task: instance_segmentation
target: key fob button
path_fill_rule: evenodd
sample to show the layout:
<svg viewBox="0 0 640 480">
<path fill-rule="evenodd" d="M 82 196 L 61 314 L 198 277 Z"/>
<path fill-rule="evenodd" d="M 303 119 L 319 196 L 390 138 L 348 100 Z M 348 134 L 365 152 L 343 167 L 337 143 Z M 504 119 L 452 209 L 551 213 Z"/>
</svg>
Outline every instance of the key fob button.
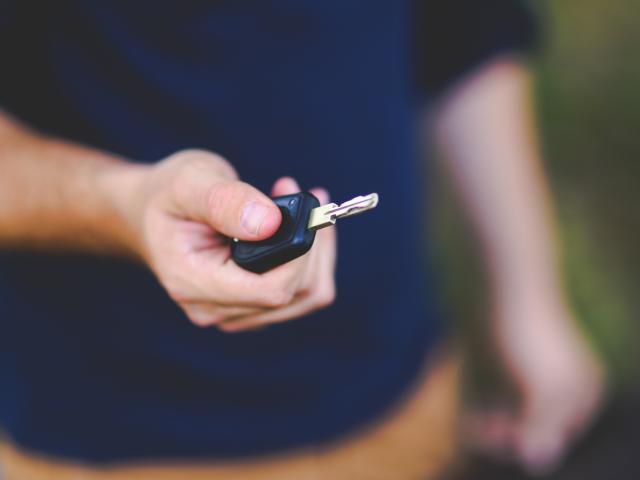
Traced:
<svg viewBox="0 0 640 480">
<path fill-rule="evenodd" d="M 315 231 L 310 231 L 307 227 L 311 210 L 319 206 L 319 200 L 309 192 L 301 192 L 296 194 L 273 198 L 274 203 L 279 206 L 282 213 L 282 222 L 278 230 L 272 237 L 259 242 L 235 241 L 231 245 L 233 260 L 243 268 L 256 273 L 262 273 L 298 257 L 307 252 L 311 247 L 315 238 Z"/>
</svg>

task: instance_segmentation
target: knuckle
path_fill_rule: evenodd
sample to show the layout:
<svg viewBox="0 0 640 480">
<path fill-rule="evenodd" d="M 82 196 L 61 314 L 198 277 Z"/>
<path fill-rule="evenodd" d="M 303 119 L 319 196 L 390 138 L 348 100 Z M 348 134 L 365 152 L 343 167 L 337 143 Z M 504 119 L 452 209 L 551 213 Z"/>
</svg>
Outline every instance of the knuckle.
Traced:
<svg viewBox="0 0 640 480">
<path fill-rule="evenodd" d="M 181 289 L 177 288 L 165 283 L 165 287 L 168 295 L 170 299 L 176 303 L 181 304 L 189 301 L 189 296 Z"/>
<path fill-rule="evenodd" d="M 315 305 L 319 308 L 323 308 L 327 307 L 331 305 L 335 302 L 336 294 L 334 285 L 330 285 L 321 290 L 316 294 L 316 298 Z"/>
<path fill-rule="evenodd" d="M 238 333 L 242 332 L 248 329 L 248 327 L 240 327 L 232 322 L 227 322 L 225 323 L 221 323 L 217 325 L 216 325 L 218 329 L 225 333 L 231 334 Z"/>
<path fill-rule="evenodd" d="M 203 150 L 189 150 L 185 157 L 195 171 L 198 174 L 204 171 L 209 173 L 212 169 L 217 173 L 227 178 L 237 178 L 237 173 L 230 163 L 223 157 L 215 153 Z"/>
<path fill-rule="evenodd" d="M 172 158 L 177 158 L 183 161 L 191 163 L 195 165 L 202 164 L 209 164 L 213 160 L 223 159 L 219 155 L 204 149 L 192 148 L 181 150 L 172 155 Z"/>
<path fill-rule="evenodd" d="M 216 326 L 220 331 L 221 331 L 225 333 L 232 333 L 238 330 L 235 330 L 231 329 L 229 325 L 225 323 L 222 323 Z"/>
<path fill-rule="evenodd" d="M 217 324 L 225 320 L 226 316 L 222 314 L 210 314 L 207 320 L 208 324 L 212 325 Z"/>
<path fill-rule="evenodd" d="M 189 161 L 197 160 L 211 156 L 211 152 L 204 149 L 194 148 L 187 148 L 177 152 L 172 156 L 181 158 L 185 160 L 191 160 Z"/>
<path fill-rule="evenodd" d="M 197 315 L 191 315 L 187 314 L 189 319 L 194 325 L 199 327 L 204 328 L 208 327 L 212 325 L 207 319 L 201 316 Z"/>
<path fill-rule="evenodd" d="M 265 301 L 269 307 L 274 308 L 284 307 L 293 301 L 294 293 L 286 289 L 280 289 L 271 292 L 266 296 Z"/>
<path fill-rule="evenodd" d="M 204 327 L 208 326 L 207 320 L 205 316 L 201 314 L 201 311 L 197 308 L 196 308 L 191 305 L 180 305 L 182 309 L 190 321 L 195 325 L 200 327 Z"/>
<path fill-rule="evenodd" d="M 210 163 L 211 153 L 205 150 L 195 149 L 184 149 L 186 150 L 181 150 L 173 154 L 166 158 L 166 162 L 182 169 L 189 171 L 193 169 L 201 168 Z"/>
<path fill-rule="evenodd" d="M 190 321 L 195 325 L 201 327 L 207 327 L 218 324 L 224 320 L 226 317 L 213 306 L 197 304 L 187 302 L 179 304 L 182 309 Z"/>
<path fill-rule="evenodd" d="M 218 324 L 224 320 L 224 316 L 214 314 L 210 315 L 188 314 L 189 318 L 196 326 L 203 327 L 209 327 Z"/>
<path fill-rule="evenodd" d="M 183 278 L 182 271 L 178 266 L 179 262 L 163 262 L 163 264 L 170 263 L 168 267 L 165 265 L 156 272 L 159 279 L 166 291 L 170 299 L 182 306 L 187 305 L 193 301 L 193 288 L 187 279 Z"/>
<path fill-rule="evenodd" d="M 179 292 L 167 290 L 167 295 L 171 301 L 172 301 L 185 311 L 189 315 L 191 313 L 185 305 L 189 300 L 186 296 Z"/>
</svg>

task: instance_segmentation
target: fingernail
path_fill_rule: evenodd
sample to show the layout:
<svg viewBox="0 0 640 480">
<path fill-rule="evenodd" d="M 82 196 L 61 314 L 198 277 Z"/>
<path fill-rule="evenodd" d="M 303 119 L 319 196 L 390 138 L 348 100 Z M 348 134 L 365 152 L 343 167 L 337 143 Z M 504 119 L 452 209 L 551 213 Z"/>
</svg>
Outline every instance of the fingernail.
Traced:
<svg viewBox="0 0 640 480">
<path fill-rule="evenodd" d="M 259 235 L 260 229 L 270 209 L 268 207 L 261 203 L 253 201 L 244 206 L 241 216 L 241 224 L 244 230 L 251 235 L 255 236 Z"/>
</svg>

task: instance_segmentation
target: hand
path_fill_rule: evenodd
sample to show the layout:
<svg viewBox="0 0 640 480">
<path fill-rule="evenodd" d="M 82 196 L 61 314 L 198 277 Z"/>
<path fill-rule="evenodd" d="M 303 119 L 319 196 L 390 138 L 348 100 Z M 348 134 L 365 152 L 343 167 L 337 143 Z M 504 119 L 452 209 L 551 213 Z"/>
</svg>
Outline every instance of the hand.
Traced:
<svg viewBox="0 0 640 480">
<path fill-rule="evenodd" d="M 194 324 L 201 326 L 216 326 L 225 332 L 237 332 L 299 317 L 332 304 L 334 297 L 335 232 L 332 227 L 318 232 L 314 245 L 309 253 L 262 275 L 249 272 L 236 265 L 230 257 L 229 238 L 258 241 L 274 234 L 281 223 L 281 214 L 277 206 L 266 196 L 251 186 L 240 181 L 231 165 L 219 156 L 204 151 L 190 150 L 175 154 L 151 168 L 142 178 L 134 201 L 129 207 L 130 223 L 135 226 L 137 242 L 136 250 L 154 272 L 173 300 L 177 302 Z M 292 178 L 280 178 L 273 187 L 273 195 L 283 195 L 298 192 L 299 188 Z M 323 204 L 328 201 L 328 193 L 316 188 L 313 192 Z"/>
<path fill-rule="evenodd" d="M 496 310 L 496 335 L 501 354 L 521 393 L 522 403 L 518 412 L 501 411 L 489 412 L 471 417 L 468 425 L 470 437 L 481 449 L 504 458 L 512 455 L 532 474 L 546 473 L 558 465 L 567 449 L 588 427 L 601 406 L 605 390 L 603 369 L 578 330 L 569 309 L 560 301 L 539 297 L 498 302 Z"/>
</svg>

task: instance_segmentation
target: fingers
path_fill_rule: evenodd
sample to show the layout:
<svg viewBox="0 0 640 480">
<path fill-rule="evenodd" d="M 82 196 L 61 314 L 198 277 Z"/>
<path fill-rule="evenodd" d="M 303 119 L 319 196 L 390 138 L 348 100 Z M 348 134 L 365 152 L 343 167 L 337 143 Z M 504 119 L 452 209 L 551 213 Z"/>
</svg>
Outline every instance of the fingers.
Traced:
<svg viewBox="0 0 640 480">
<path fill-rule="evenodd" d="M 335 296 L 335 289 L 332 281 L 322 281 L 320 286 L 311 290 L 302 290 L 296 298 L 289 304 L 281 308 L 268 310 L 255 314 L 251 314 L 224 322 L 219 324 L 220 329 L 228 333 L 243 331 L 261 327 L 269 324 L 282 322 L 303 316 L 320 309 L 325 308 L 333 303 Z M 321 272 L 318 276 L 326 276 L 326 274 Z"/>
<path fill-rule="evenodd" d="M 222 330 L 228 332 L 237 332 L 261 327 L 273 323 L 278 323 L 301 317 L 317 310 L 327 307 L 333 303 L 335 296 L 335 290 L 333 276 L 333 263 L 326 246 L 320 247 L 311 253 L 310 263 L 304 283 L 291 303 L 280 308 L 268 310 L 257 314 L 249 315 L 220 324 Z"/>
<path fill-rule="evenodd" d="M 277 206 L 265 195 L 254 187 L 238 180 L 235 172 L 228 162 L 217 155 L 203 151 L 187 151 L 174 155 L 170 160 L 171 172 L 173 177 L 172 190 L 178 211 L 186 215 L 188 219 L 206 222 L 218 232 L 229 237 L 255 241 L 267 238 L 275 232 L 281 223 L 281 213 Z"/>
<path fill-rule="evenodd" d="M 211 185 L 205 198 L 205 203 L 203 207 L 207 213 L 207 221 L 215 230 L 229 237 L 255 241 L 267 238 L 275 233 L 281 223 L 281 214 L 279 209 L 270 199 L 253 187 L 245 183 L 237 181 L 222 181 Z"/>
<path fill-rule="evenodd" d="M 146 234 L 152 244 L 150 256 L 153 268 L 171 297 L 176 301 L 195 324 L 204 326 L 219 325 L 231 319 L 242 321 L 239 325 L 256 325 L 298 317 L 330 303 L 334 296 L 333 275 L 335 252 L 335 240 L 331 232 L 317 233 L 316 244 L 308 254 L 263 274 L 256 274 L 242 269 L 231 260 L 228 236 L 254 242 L 271 236 L 281 224 L 281 212 L 272 200 L 250 185 L 239 181 L 230 165 L 218 156 L 206 152 L 191 151 L 177 154 L 166 162 L 157 175 L 158 181 L 149 185 L 166 195 L 150 196 L 151 207 L 145 221 Z M 295 180 L 284 176 L 274 184 L 272 193 L 276 196 L 298 193 L 300 189 Z M 326 191 L 318 189 L 314 192 L 324 204 L 328 198 Z"/>
<path fill-rule="evenodd" d="M 555 470 L 562 461 L 571 445 L 589 426 L 594 409 L 598 408 L 602 393 L 596 392 L 593 396 L 586 392 L 581 395 L 564 392 L 559 388 L 543 396 L 529 397 L 525 395 L 523 407 L 519 417 L 506 408 L 480 414 L 476 413 L 469 415 L 465 422 L 466 438 L 470 445 L 479 452 L 491 455 L 494 459 L 519 463 L 531 475 L 538 476 L 547 474 Z"/>
<path fill-rule="evenodd" d="M 506 459 L 512 454 L 511 449 L 515 435 L 516 421 L 508 411 L 504 410 L 473 412 L 466 416 L 464 423 L 465 435 L 466 442 L 474 449 L 480 452 L 492 455 L 499 459 Z"/>
<path fill-rule="evenodd" d="M 568 329 L 556 332 L 556 340 L 562 342 L 558 349 L 562 355 L 556 354 L 553 372 L 547 371 L 542 378 L 551 384 L 540 386 L 532 382 L 524 392 L 524 405 L 515 440 L 515 450 L 520 461 L 530 473 L 539 475 L 548 473 L 558 466 L 571 446 L 589 427 L 600 407 L 605 392 L 604 374 L 599 364 L 578 332 L 574 330 Z M 564 332 L 565 338 L 560 337 Z"/>
<path fill-rule="evenodd" d="M 496 410 L 489 412 L 471 414 L 466 420 L 465 425 L 466 439 L 470 446 L 479 452 L 492 456 L 495 460 L 509 462 L 518 461 L 531 475 L 540 475 L 548 473 L 553 470 L 561 459 L 567 437 L 562 431 L 563 419 L 551 412 L 527 412 L 520 419 L 507 410 Z"/>
<path fill-rule="evenodd" d="M 259 314 L 267 310 L 282 308 L 292 303 L 300 290 L 301 278 L 300 271 L 304 271 L 306 259 L 300 258 L 265 274 L 259 275 L 242 269 L 230 260 L 223 263 L 214 254 L 206 255 L 200 252 L 196 264 L 190 270 L 180 269 L 185 277 L 179 280 L 187 294 L 173 296 L 174 300 L 181 304 L 190 317 L 203 324 L 214 324 L 228 318 Z M 203 308 L 206 304 L 210 308 Z"/>
<path fill-rule="evenodd" d="M 300 188 L 295 180 L 290 177 L 282 177 L 275 182 L 272 188 L 272 195 L 276 196 L 288 195 L 300 192 Z M 310 190 L 310 192 L 317 197 L 321 205 L 323 205 L 329 202 L 329 195 L 327 191 L 320 187 L 316 187 Z"/>
<path fill-rule="evenodd" d="M 279 196 L 288 195 L 300 192 L 300 188 L 297 183 L 293 178 L 289 177 L 282 177 L 275 182 L 272 188 L 272 196 Z"/>
<path fill-rule="evenodd" d="M 262 313 L 265 309 L 241 307 L 227 307 L 209 303 L 194 302 L 181 305 L 183 309 L 191 321 L 196 325 L 204 327 L 212 326 L 230 319 L 252 315 L 256 315 Z"/>
<path fill-rule="evenodd" d="M 291 302 L 296 293 L 300 282 L 298 269 L 301 262 L 305 263 L 303 259 L 297 259 L 285 265 L 263 274 L 257 274 L 244 270 L 228 258 L 222 263 L 218 256 L 206 257 L 200 254 L 198 265 L 193 268 L 193 281 L 191 289 L 194 293 L 190 300 L 206 301 L 231 306 L 270 308 L 279 308 Z"/>
<path fill-rule="evenodd" d="M 545 408 L 541 405 L 525 406 L 524 413 L 517 430 L 514 447 L 517 455 L 523 465 L 531 474 L 540 475 L 545 474 L 553 470 L 562 458 L 569 439 L 568 424 L 572 416 L 570 404 L 566 399 L 557 399 L 560 404 L 556 403 L 553 408 Z"/>
<path fill-rule="evenodd" d="M 320 202 L 321 206 L 330 202 L 329 193 L 325 189 L 318 187 L 314 188 L 309 191 L 316 196 Z M 328 229 L 320 230 L 322 231 L 334 231 L 334 229 L 330 228 Z"/>
<path fill-rule="evenodd" d="M 222 267 L 215 269 L 216 274 L 211 277 L 212 283 L 218 284 L 217 288 L 212 285 L 211 291 L 218 301 L 231 302 L 245 306 L 276 308 L 289 304 L 297 293 L 299 284 L 306 268 L 307 256 L 303 256 L 278 268 L 260 275 L 243 270 L 231 261 L 226 261 Z M 274 184 L 272 191 L 273 196 L 287 195 L 299 192 L 300 188 L 295 180 L 289 177 L 283 177 Z M 219 260 L 214 258 L 212 264 Z"/>
<path fill-rule="evenodd" d="M 546 474 L 554 470 L 562 461 L 571 445 L 590 425 L 594 410 L 598 408 L 601 397 L 599 392 L 594 394 L 587 391 L 581 395 L 575 394 L 570 396 L 558 394 L 546 399 L 536 399 L 525 402 L 522 417 L 515 433 L 514 445 L 515 451 L 520 461 L 531 474 L 540 475 Z"/>
<path fill-rule="evenodd" d="M 504 409 L 472 414 L 466 419 L 465 426 L 466 439 L 473 448 L 480 452 L 491 455 L 496 460 L 519 462 L 531 475 L 542 475 L 551 472 L 561 461 L 570 439 L 569 422 L 572 402 L 558 399 L 551 404 L 525 404 L 522 414 L 518 417 L 511 411 Z M 557 409 L 558 401 L 564 404 Z"/>
<path fill-rule="evenodd" d="M 222 323 L 218 326 L 225 332 L 238 332 L 262 327 L 268 324 L 281 322 L 303 316 L 319 309 L 325 308 L 333 303 L 335 296 L 335 282 L 334 277 L 336 250 L 335 228 L 327 228 L 317 232 L 314 245 L 307 255 L 308 263 L 304 278 L 300 288 L 291 303 L 280 308 L 272 309 L 253 315 L 249 315 Z M 321 189 L 314 189 L 310 191 L 324 203 L 329 201 L 328 193 Z"/>
</svg>

